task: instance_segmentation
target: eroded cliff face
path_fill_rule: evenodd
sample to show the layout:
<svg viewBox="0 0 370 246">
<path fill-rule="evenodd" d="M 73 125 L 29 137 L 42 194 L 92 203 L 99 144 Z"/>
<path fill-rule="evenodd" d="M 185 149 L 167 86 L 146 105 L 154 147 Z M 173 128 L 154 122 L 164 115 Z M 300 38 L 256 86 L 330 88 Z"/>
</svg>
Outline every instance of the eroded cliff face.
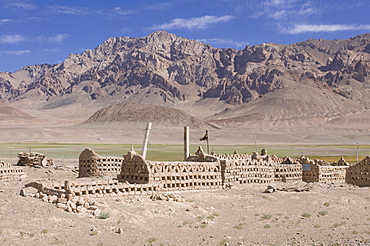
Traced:
<svg viewBox="0 0 370 246">
<path fill-rule="evenodd" d="M 26 98 L 33 101 L 51 101 L 68 96 L 85 97 L 93 101 L 102 101 L 107 100 L 121 102 L 140 102 L 144 97 L 149 98 L 155 104 L 173 105 L 182 102 L 214 98 L 227 104 L 240 105 L 250 102 L 276 91 L 302 84 L 309 87 L 322 89 L 336 96 L 351 100 L 366 108 L 370 105 L 368 90 L 370 83 L 370 34 L 363 34 L 347 40 L 310 40 L 290 45 L 266 44 L 248 46 L 242 50 L 228 49 L 218 49 L 194 40 L 189 40 L 161 30 L 141 38 L 120 37 L 109 39 L 93 50 L 88 50 L 80 54 L 71 54 L 63 63 L 52 65 L 47 64 L 24 67 L 14 73 L 0 73 L 0 95 L 3 102 L 19 101 Z M 54 105 L 61 108 L 63 102 Z"/>
</svg>

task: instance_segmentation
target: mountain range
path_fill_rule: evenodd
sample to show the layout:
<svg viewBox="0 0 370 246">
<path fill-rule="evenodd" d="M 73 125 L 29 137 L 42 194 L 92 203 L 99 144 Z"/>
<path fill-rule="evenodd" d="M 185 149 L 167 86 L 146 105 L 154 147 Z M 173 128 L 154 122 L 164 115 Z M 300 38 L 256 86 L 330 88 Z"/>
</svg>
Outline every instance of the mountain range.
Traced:
<svg viewBox="0 0 370 246">
<path fill-rule="evenodd" d="M 241 127 L 254 124 L 261 127 L 261 122 L 267 122 L 278 127 L 301 123 L 305 125 L 330 124 L 334 122 L 344 122 L 342 117 L 352 118 L 356 115 L 362 115 L 363 123 L 368 124 L 367 111 L 370 106 L 370 34 L 362 34 L 346 40 L 308 40 L 303 42 L 287 45 L 272 43 L 248 46 L 241 50 L 215 48 L 207 44 L 177 36 L 163 31 L 157 31 L 145 37 L 120 37 L 110 38 L 92 50 L 87 50 L 80 54 L 71 54 L 62 63 L 25 66 L 13 73 L 0 71 L 0 97 L 2 102 L 35 117 L 47 117 L 68 120 L 84 121 L 100 109 L 118 104 L 139 103 L 176 108 L 213 125 L 223 127 Z M 103 120 L 111 116 L 100 114 Z"/>
</svg>

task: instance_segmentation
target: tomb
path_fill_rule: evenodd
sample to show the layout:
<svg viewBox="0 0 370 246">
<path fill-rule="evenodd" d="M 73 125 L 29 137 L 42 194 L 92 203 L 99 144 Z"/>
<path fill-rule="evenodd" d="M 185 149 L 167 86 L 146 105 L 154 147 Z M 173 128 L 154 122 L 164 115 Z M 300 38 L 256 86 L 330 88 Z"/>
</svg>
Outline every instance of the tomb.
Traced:
<svg viewBox="0 0 370 246">
<path fill-rule="evenodd" d="M 87 148 L 79 155 L 79 177 L 85 177 L 108 176 L 117 176 L 120 172 L 122 164 L 123 158 L 121 157 L 103 157 L 97 154 L 96 152 L 89 148 Z"/>
</svg>

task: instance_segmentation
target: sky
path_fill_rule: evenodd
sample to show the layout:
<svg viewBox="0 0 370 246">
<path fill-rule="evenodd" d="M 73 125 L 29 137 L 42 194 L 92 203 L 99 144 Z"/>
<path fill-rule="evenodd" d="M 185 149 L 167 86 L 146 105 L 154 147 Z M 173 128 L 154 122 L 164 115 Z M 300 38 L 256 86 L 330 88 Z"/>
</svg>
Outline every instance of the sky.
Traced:
<svg viewBox="0 0 370 246">
<path fill-rule="evenodd" d="M 218 48 L 229 48 L 242 49 L 246 46 L 267 43 L 289 44 L 304 41 L 310 39 L 346 39 L 364 33 L 370 32 L 370 0 L 172 0 L 74 0 L 39 0 L 0 0 L 0 72 L 13 72 L 25 66 L 47 63 L 52 64 L 63 62 L 70 54 L 83 52 L 88 49 L 93 49 L 109 38 L 125 36 L 134 37 L 143 37 L 157 30 L 163 30 L 190 39 L 197 40 Z"/>
</svg>

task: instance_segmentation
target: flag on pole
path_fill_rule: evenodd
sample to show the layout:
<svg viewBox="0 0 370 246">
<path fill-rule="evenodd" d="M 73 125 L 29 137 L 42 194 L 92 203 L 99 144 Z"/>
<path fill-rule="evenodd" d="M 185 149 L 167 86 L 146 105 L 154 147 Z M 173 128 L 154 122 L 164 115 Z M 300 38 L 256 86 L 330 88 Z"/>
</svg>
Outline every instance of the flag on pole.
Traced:
<svg viewBox="0 0 370 246">
<path fill-rule="evenodd" d="M 208 140 L 208 130 L 206 130 L 206 132 L 204 136 L 205 137 L 200 138 L 200 141 Z"/>
</svg>

